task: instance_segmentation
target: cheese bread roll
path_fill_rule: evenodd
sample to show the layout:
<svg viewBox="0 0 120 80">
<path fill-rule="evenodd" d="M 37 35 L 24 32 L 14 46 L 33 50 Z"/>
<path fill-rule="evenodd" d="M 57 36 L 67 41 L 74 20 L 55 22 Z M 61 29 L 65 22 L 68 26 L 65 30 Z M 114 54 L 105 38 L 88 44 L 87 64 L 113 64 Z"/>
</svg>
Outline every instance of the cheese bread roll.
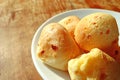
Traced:
<svg viewBox="0 0 120 80">
<path fill-rule="evenodd" d="M 79 46 L 83 49 L 87 51 L 89 51 L 93 48 L 98 48 L 102 50 L 106 49 L 112 46 L 112 43 L 116 41 L 118 39 L 118 35 L 119 35 L 117 23 L 115 19 L 112 15 L 104 13 L 98 12 L 99 13 L 94 13 L 86 16 L 82 18 L 78 24 L 75 29 L 75 39 Z"/>
<path fill-rule="evenodd" d="M 59 21 L 59 23 L 65 27 L 73 38 L 74 38 L 74 31 L 77 24 L 80 20 L 80 18 L 76 16 L 70 16 L 66 17 Z"/>
<path fill-rule="evenodd" d="M 89 53 L 85 54 L 82 55 L 77 58 L 70 60 L 68 64 L 68 69 L 71 79 L 72 80 L 120 80 L 120 64 L 114 59 L 99 49 L 97 48 L 93 48 L 95 49 L 92 49 Z"/>
<path fill-rule="evenodd" d="M 37 48 L 37 53 L 38 59 L 39 57 L 42 61 L 50 66 L 60 70 L 67 71 L 68 63 L 69 60 L 76 57 L 77 56 L 81 54 L 81 52 L 79 48 L 76 44 L 72 37 L 71 37 L 66 29 L 61 25 L 57 23 L 51 23 L 47 25 L 43 28 L 43 29 L 40 35 L 40 36 Z"/>
</svg>

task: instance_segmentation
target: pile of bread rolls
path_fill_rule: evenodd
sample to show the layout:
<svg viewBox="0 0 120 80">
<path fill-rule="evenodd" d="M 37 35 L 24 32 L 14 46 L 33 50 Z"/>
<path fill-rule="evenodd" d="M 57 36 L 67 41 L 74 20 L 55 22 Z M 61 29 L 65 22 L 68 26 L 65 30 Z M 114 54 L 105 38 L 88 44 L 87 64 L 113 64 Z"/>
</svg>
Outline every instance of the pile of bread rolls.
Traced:
<svg viewBox="0 0 120 80">
<path fill-rule="evenodd" d="M 59 70 L 66 71 L 68 71 L 70 75 L 71 80 L 120 80 L 120 75 L 119 77 L 120 71 L 120 50 L 118 44 L 118 39 L 119 33 L 117 23 L 115 19 L 112 15 L 104 13 L 99 12 L 97 13 L 93 13 L 86 16 L 81 19 L 79 17 L 75 16 L 70 16 L 66 17 L 58 22 L 59 23 L 51 23 L 45 26 L 42 31 L 38 42 L 37 51 L 37 57 L 43 61 L 44 63 L 49 65 L 50 66 Z"/>
</svg>

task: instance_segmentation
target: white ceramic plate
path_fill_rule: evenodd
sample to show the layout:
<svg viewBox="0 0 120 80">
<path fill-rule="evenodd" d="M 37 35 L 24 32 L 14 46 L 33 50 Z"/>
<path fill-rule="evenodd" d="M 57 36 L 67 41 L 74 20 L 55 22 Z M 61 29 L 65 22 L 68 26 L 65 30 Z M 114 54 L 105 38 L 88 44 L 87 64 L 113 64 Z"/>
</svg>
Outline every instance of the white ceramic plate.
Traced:
<svg viewBox="0 0 120 80">
<path fill-rule="evenodd" d="M 108 13 L 112 15 L 116 18 L 118 26 L 120 26 L 120 13 L 112 11 L 99 9 L 77 9 L 75 10 L 71 10 L 57 15 L 49 19 L 39 27 L 34 36 L 32 42 L 31 48 L 32 58 L 35 66 L 38 72 L 44 80 L 57 80 L 55 79 L 60 80 L 70 80 L 69 76 L 67 72 L 63 72 L 50 67 L 42 63 L 42 61 L 38 60 L 36 56 L 36 48 L 40 34 L 43 27 L 48 24 L 52 22 L 57 22 L 62 19 L 66 17 L 71 15 L 75 15 L 81 18 L 89 14 L 96 12 L 101 12 Z M 120 27 L 119 28 L 120 30 Z"/>
</svg>

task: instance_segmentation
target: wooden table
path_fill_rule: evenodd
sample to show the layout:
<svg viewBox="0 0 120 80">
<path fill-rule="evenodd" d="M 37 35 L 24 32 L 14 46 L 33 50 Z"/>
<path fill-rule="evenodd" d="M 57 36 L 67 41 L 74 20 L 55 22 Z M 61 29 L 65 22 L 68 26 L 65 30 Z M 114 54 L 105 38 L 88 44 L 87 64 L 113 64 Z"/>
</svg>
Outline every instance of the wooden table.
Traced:
<svg viewBox="0 0 120 80">
<path fill-rule="evenodd" d="M 33 63 L 31 56 L 31 42 L 34 34 L 38 27 L 49 18 L 59 13 L 70 10 L 74 9 L 83 8 L 100 8 L 118 11 L 120 11 L 120 1 L 118 0 L 111 0 L 107 1 L 103 0 L 0 0 L 0 80 L 42 80 L 42 79 L 36 70 Z"/>
</svg>

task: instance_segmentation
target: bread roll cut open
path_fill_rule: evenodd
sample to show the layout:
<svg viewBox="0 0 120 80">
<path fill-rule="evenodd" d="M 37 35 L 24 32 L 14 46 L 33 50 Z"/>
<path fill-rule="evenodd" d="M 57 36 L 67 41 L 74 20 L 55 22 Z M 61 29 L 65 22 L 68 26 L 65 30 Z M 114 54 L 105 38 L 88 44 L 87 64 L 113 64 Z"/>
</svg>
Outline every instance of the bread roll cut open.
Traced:
<svg viewBox="0 0 120 80">
<path fill-rule="evenodd" d="M 71 59 L 68 63 L 68 69 L 71 79 L 72 80 L 120 80 L 120 64 L 113 58 L 108 55 L 104 52 L 97 48 L 93 48 L 95 49 L 92 49 L 89 53 L 85 54 L 82 55 L 77 58 L 73 59 Z"/>
</svg>

